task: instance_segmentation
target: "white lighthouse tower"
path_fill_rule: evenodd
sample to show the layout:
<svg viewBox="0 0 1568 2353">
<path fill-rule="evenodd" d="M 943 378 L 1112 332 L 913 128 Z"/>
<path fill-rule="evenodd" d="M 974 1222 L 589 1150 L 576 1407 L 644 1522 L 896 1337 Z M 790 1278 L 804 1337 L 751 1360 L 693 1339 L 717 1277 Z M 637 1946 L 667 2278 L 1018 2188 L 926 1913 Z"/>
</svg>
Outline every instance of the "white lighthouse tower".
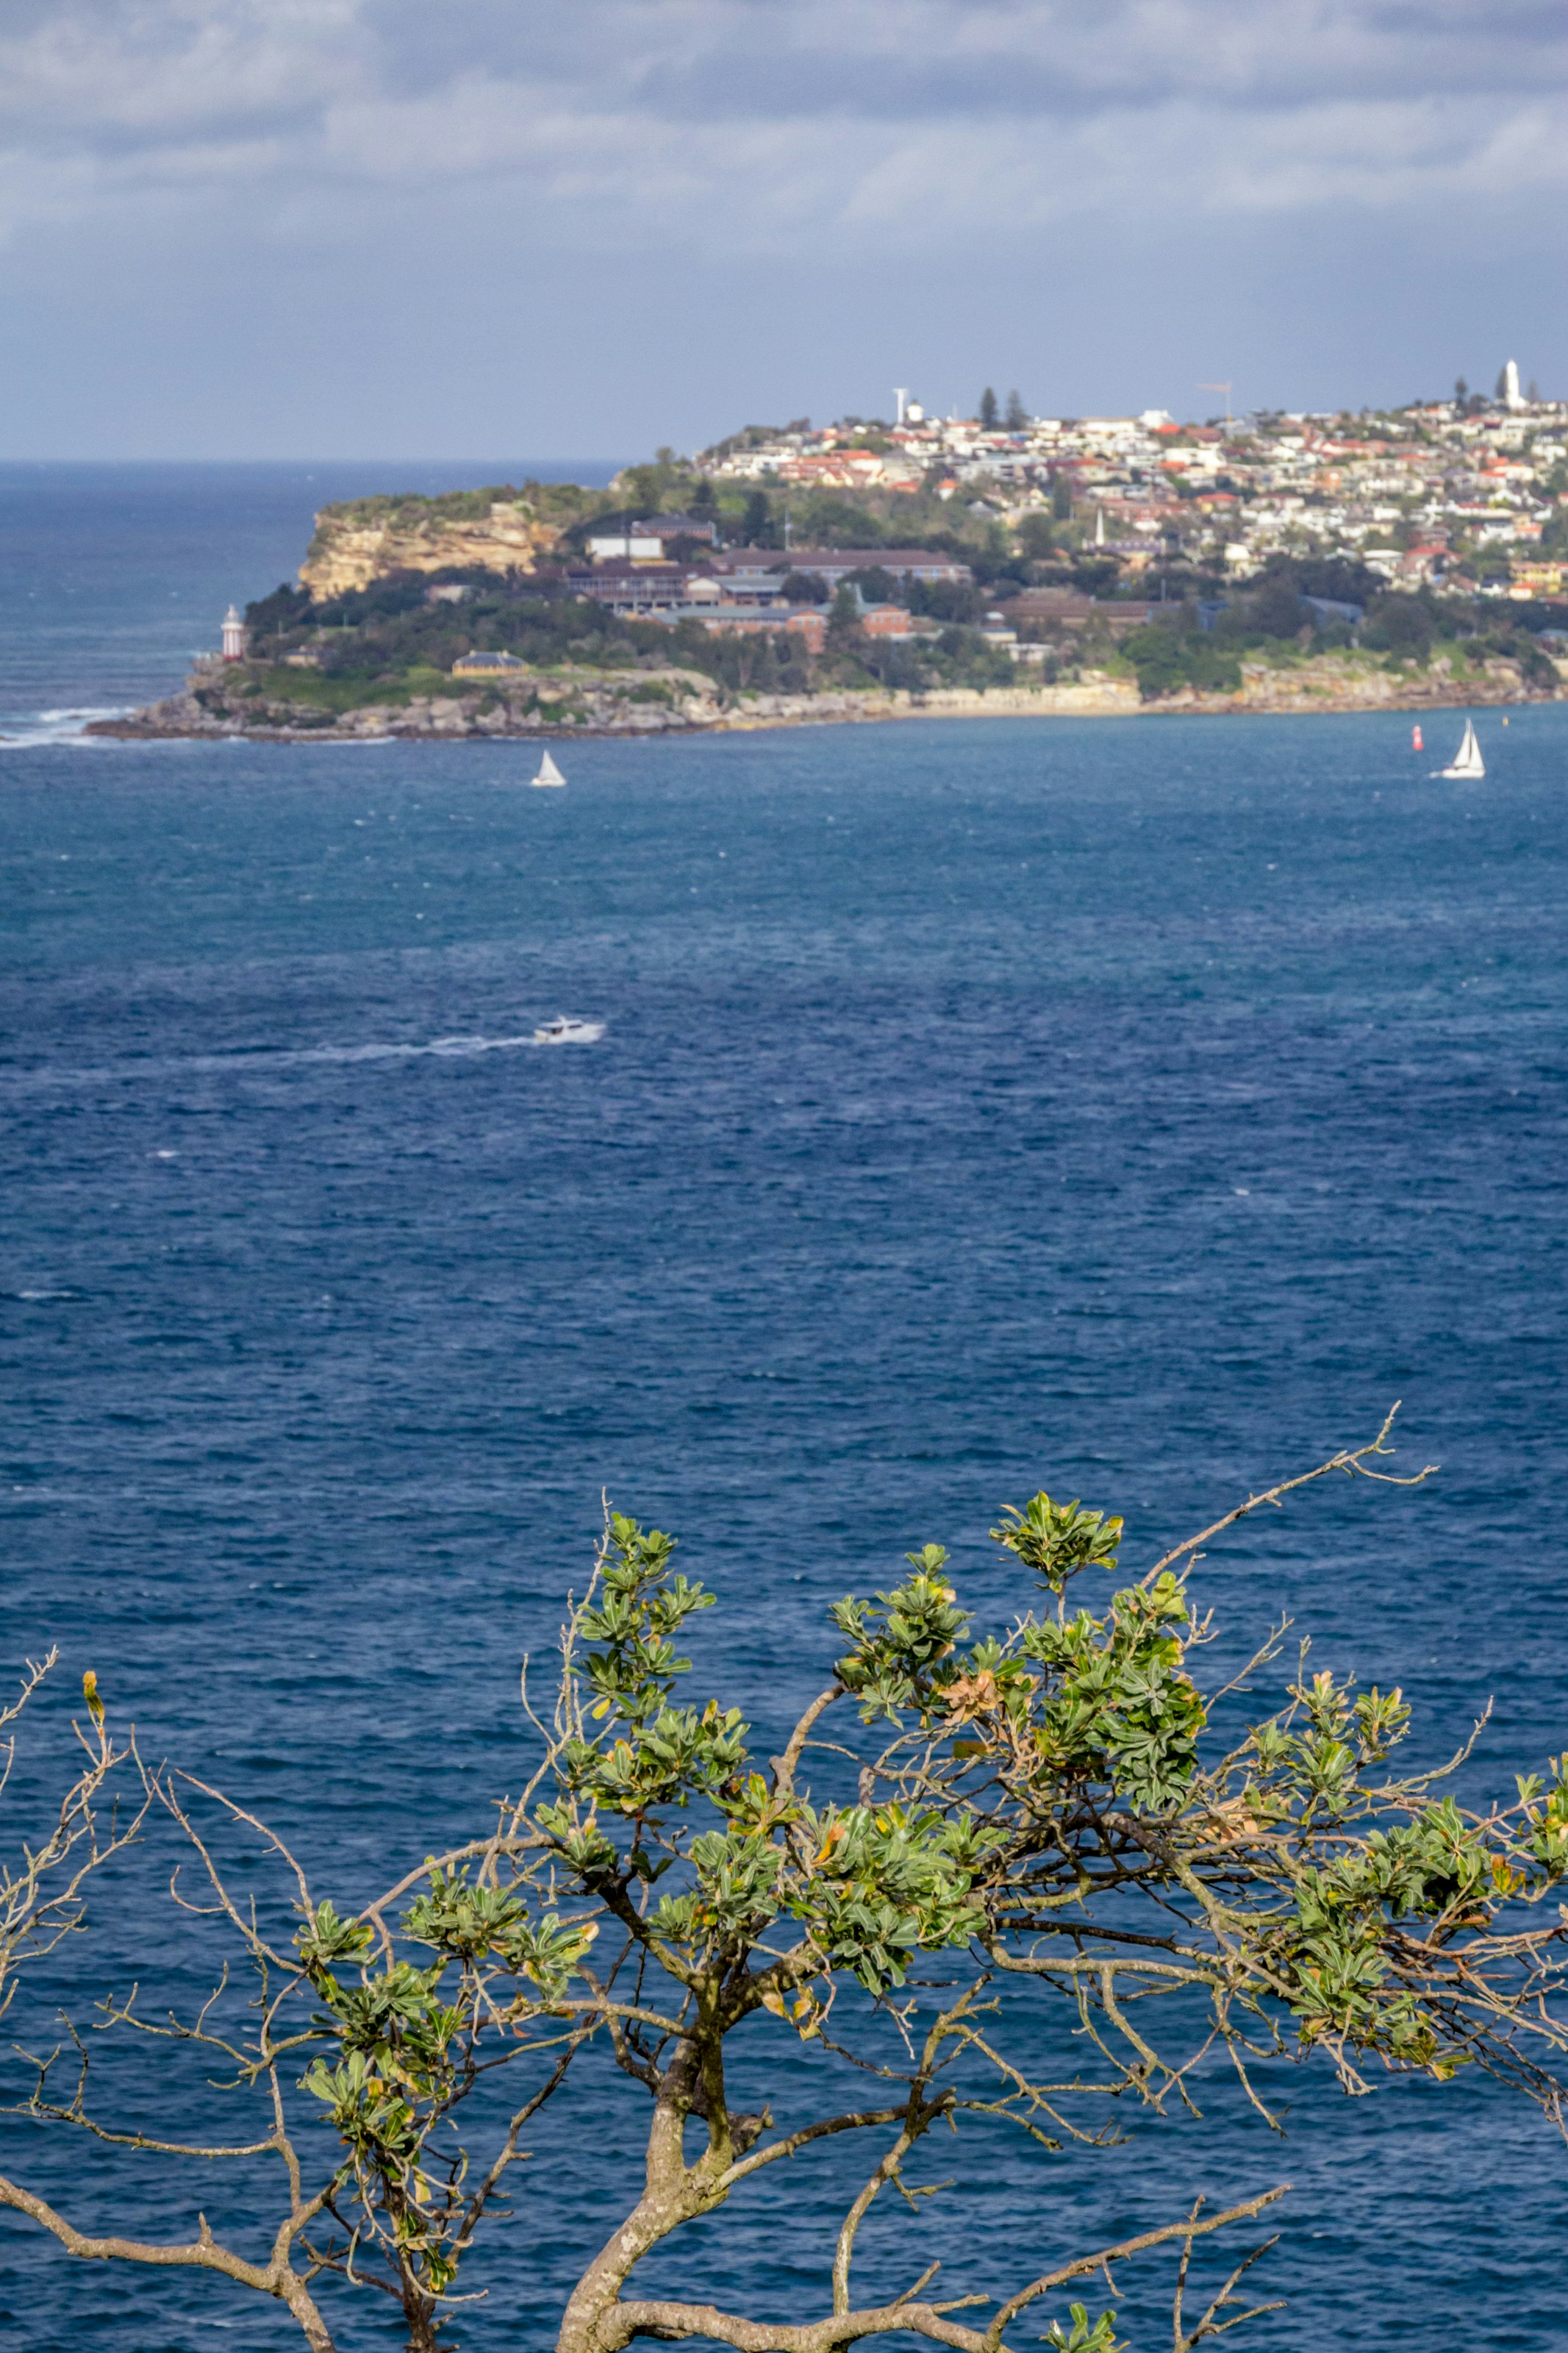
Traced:
<svg viewBox="0 0 1568 2353">
<path fill-rule="evenodd" d="M 247 632 L 241 617 L 236 606 L 231 603 L 222 623 L 222 659 L 226 661 L 237 661 L 245 659 Z"/>
</svg>

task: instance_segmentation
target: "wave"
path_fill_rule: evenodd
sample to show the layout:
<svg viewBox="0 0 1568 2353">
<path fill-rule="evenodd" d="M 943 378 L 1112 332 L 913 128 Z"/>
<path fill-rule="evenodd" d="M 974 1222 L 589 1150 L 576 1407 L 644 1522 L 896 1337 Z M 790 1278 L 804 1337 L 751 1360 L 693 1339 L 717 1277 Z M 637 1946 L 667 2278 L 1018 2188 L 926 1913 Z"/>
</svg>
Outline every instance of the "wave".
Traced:
<svg viewBox="0 0 1568 2353">
<path fill-rule="evenodd" d="M 45 744 L 83 744 L 96 747 L 103 739 L 88 736 L 85 732 L 89 723 L 127 717 L 132 706 L 68 706 L 30 712 L 0 713 L 0 748 L 25 748 Z"/>
</svg>

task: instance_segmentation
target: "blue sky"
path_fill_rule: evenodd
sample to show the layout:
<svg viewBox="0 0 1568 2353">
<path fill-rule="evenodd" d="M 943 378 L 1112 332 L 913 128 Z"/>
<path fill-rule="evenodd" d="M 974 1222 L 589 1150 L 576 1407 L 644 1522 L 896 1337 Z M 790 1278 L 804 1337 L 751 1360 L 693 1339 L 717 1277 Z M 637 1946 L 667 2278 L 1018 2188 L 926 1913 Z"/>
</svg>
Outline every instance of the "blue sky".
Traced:
<svg viewBox="0 0 1568 2353">
<path fill-rule="evenodd" d="M 1566 15 L 1551 0 L 5 0 L 0 32 L 0 457 L 533 457 L 639 454 L 662 441 L 690 449 L 742 421 L 887 411 L 897 382 L 937 406 L 971 406 L 986 381 L 1047 413 L 1215 406 L 1199 380 L 1232 378 L 1238 406 L 1379 403 L 1493 376 L 1510 354 L 1547 391 L 1568 392 Z"/>
</svg>

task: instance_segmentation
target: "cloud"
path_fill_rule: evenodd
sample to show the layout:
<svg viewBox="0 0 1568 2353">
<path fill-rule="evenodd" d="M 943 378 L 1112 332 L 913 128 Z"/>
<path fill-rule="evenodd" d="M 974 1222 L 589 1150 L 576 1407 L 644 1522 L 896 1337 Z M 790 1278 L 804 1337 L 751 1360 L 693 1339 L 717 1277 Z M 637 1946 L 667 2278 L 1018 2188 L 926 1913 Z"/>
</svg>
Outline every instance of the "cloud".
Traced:
<svg viewBox="0 0 1568 2353">
<path fill-rule="evenodd" d="M 0 207 L 14 227 L 129 206 L 197 221 L 226 205 L 243 212 L 251 236 L 292 235 L 313 211 L 321 237 L 353 237 L 378 211 L 482 186 L 511 241 L 588 252 L 681 239 L 708 253 L 782 251 L 825 236 L 868 249 L 949 249 L 984 225 L 1001 237 L 1076 220 L 1163 214 L 1197 221 L 1313 211 L 1534 202 L 1563 179 L 1568 28 L 1559 9 L 1530 0 L 1307 0 L 1291 10 L 1265 0 L 575 0 L 569 8 L 521 7 L 506 0 L 18 0 L 0 37 Z"/>
</svg>

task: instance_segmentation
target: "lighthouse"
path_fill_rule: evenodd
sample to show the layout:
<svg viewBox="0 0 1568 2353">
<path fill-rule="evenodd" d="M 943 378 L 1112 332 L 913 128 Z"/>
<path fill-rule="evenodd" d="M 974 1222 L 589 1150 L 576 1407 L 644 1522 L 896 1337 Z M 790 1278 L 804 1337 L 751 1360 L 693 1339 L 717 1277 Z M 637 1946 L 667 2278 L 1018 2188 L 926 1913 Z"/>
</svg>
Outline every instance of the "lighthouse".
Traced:
<svg viewBox="0 0 1568 2353">
<path fill-rule="evenodd" d="M 238 661 L 246 657 L 246 628 L 237 607 L 231 603 L 222 623 L 222 659 L 226 661 Z"/>
</svg>

